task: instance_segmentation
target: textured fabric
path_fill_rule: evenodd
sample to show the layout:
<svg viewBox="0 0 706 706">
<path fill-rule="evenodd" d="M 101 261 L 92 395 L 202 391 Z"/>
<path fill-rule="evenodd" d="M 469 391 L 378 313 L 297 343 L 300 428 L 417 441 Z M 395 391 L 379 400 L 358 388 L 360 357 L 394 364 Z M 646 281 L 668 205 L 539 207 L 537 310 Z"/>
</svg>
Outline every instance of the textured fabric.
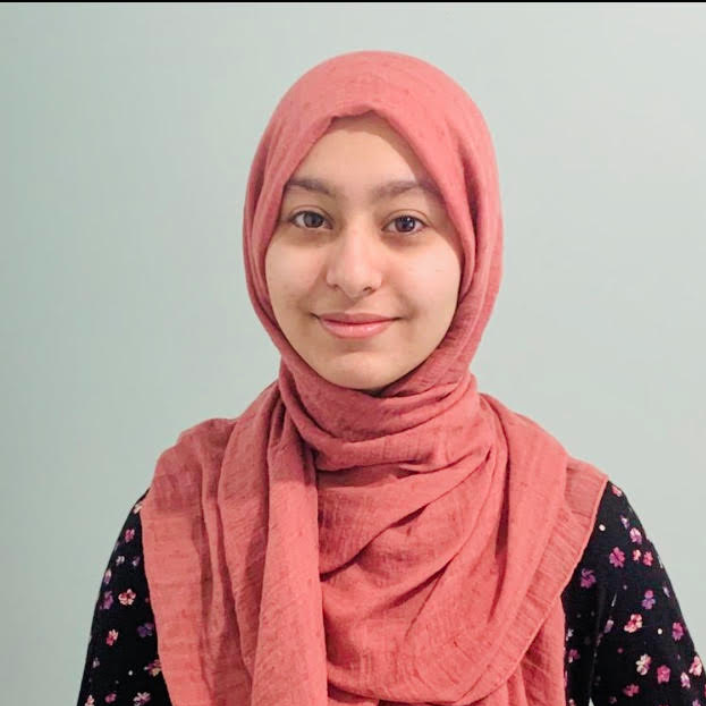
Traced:
<svg viewBox="0 0 706 706">
<path fill-rule="evenodd" d="M 143 512 L 145 566 L 156 624 L 162 638 L 161 661 L 172 699 L 177 706 L 282 706 L 398 703 L 520 705 L 563 704 L 564 615 L 560 597 L 587 544 L 607 476 L 589 463 L 573 458 L 551 434 L 488 394 L 481 394 L 469 367 L 494 304 L 501 278 L 502 228 L 499 184 L 491 137 L 471 98 L 443 72 L 414 57 L 385 52 L 356 52 L 325 61 L 302 76 L 279 102 L 258 146 L 249 175 L 244 214 L 243 245 L 248 291 L 256 313 L 281 354 L 279 375 L 237 419 L 210 419 L 187 430 L 159 457 Z M 279 213 L 284 183 L 335 118 L 371 111 L 386 119 L 412 147 L 442 193 L 447 212 L 463 244 L 464 260 L 456 312 L 444 339 L 421 365 L 384 389 L 379 397 L 327 383 L 297 355 L 280 330 L 268 299 L 263 259 Z"/>
<path fill-rule="evenodd" d="M 561 598 L 566 616 L 566 640 L 564 662 L 567 706 L 606 706 L 654 706 L 659 703 L 680 706 L 706 705 L 706 676 L 668 574 L 655 545 L 655 538 L 647 531 L 626 495 L 613 483 L 608 483 L 599 510 L 592 536 Z M 140 514 L 144 493 L 129 511 L 112 550 L 100 584 L 94 608 L 77 706 L 109 704 L 116 706 L 172 706 L 159 657 L 160 637 L 156 630 L 144 568 Z"/>
</svg>

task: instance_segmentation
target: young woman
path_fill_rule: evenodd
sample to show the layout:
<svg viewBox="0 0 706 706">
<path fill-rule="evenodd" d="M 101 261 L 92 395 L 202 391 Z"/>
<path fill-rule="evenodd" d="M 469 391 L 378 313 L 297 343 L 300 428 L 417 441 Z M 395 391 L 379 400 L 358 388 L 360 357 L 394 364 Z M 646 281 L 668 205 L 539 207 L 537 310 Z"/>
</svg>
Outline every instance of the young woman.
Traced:
<svg viewBox="0 0 706 706">
<path fill-rule="evenodd" d="M 251 168 L 245 207 L 243 249 L 249 294 L 258 316 L 282 355 L 279 375 L 238 418 L 208 419 L 181 433 L 175 444 L 160 455 L 150 487 L 132 509 L 115 546 L 97 600 L 78 704 L 174 704 L 178 706 L 468 704 L 706 704 L 706 678 L 660 558 L 622 490 L 592 464 L 572 457 L 550 433 L 479 389 L 469 368 L 498 293 L 502 267 L 502 217 L 495 157 L 489 133 L 474 102 L 449 76 L 419 59 L 396 53 L 363 50 L 324 61 L 301 77 L 282 98 L 265 130 Z"/>
</svg>

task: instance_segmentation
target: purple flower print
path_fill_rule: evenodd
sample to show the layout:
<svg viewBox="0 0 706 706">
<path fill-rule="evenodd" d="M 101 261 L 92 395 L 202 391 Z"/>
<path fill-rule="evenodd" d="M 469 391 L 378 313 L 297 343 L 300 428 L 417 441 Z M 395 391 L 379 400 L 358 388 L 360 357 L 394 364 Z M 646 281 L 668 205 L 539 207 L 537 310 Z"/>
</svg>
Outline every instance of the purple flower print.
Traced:
<svg viewBox="0 0 706 706">
<path fill-rule="evenodd" d="M 139 692 L 133 699 L 134 706 L 141 706 L 147 703 L 151 700 L 151 695 L 147 692 Z"/>
<path fill-rule="evenodd" d="M 632 542 L 638 544 L 642 544 L 642 534 L 638 528 L 632 528 L 629 533 Z"/>
<path fill-rule="evenodd" d="M 654 597 L 654 592 L 651 590 L 646 590 L 644 596 L 645 596 L 641 604 L 646 610 L 651 610 L 657 600 Z"/>
<path fill-rule="evenodd" d="M 596 578 L 592 569 L 581 568 L 581 577 L 580 584 L 582 588 L 589 588 L 596 583 Z"/>
<path fill-rule="evenodd" d="M 101 607 L 102 610 L 106 610 L 110 609 L 114 601 L 113 595 L 112 591 L 106 591 L 103 595 L 103 599 Z"/>
<path fill-rule="evenodd" d="M 124 536 L 125 542 L 128 543 L 134 538 L 135 533 L 135 529 L 134 528 L 130 528 L 125 531 Z"/>
<path fill-rule="evenodd" d="M 110 581 L 112 576 L 112 572 L 110 568 L 108 568 L 105 572 L 103 579 L 103 583 L 107 585 Z"/>
<path fill-rule="evenodd" d="M 680 678 L 681 686 L 686 689 L 690 688 L 691 684 L 690 682 L 690 678 L 687 673 L 683 672 L 682 672 L 680 676 Z"/>
<path fill-rule="evenodd" d="M 153 635 L 154 625 L 151 621 L 137 627 L 138 635 L 143 638 L 149 636 Z"/>
</svg>

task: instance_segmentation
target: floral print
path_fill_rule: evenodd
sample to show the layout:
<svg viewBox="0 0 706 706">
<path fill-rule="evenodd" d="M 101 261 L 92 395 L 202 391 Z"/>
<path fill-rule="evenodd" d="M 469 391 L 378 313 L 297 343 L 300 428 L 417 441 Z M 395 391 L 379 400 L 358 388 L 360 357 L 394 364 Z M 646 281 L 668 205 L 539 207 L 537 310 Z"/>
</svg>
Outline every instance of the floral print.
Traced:
<svg viewBox="0 0 706 706">
<path fill-rule="evenodd" d="M 588 705 L 589 701 L 598 706 L 706 706 L 706 675 L 689 633 L 668 575 L 656 549 L 623 491 L 611 481 L 607 483 L 592 535 L 571 580 L 562 595 L 567 624 L 565 674 L 567 705 L 574 706 Z"/>
<path fill-rule="evenodd" d="M 591 539 L 561 596 L 566 618 L 565 675 L 567 706 L 625 706 L 706 706 L 706 673 L 694 645 L 663 563 L 623 491 L 609 481 L 602 498 Z M 145 706 L 172 706 L 158 654 L 158 640 L 142 558 L 140 511 L 147 490 L 132 507 L 114 546 L 96 600 L 77 706 Z"/>
<path fill-rule="evenodd" d="M 107 569 L 104 573 L 94 611 L 85 666 L 77 706 L 103 706 L 109 703 L 118 706 L 171 706 L 158 655 L 158 645 L 142 559 L 141 525 L 139 515 L 145 492 L 131 509 L 113 549 Z"/>
</svg>

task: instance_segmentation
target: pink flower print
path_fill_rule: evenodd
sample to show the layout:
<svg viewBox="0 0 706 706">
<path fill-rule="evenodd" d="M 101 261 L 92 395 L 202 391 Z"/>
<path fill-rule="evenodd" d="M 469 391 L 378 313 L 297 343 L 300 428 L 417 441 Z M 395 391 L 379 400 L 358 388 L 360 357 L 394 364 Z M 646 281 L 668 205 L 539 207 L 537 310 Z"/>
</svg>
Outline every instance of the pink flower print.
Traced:
<svg viewBox="0 0 706 706">
<path fill-rule="evenodd" d="M 112 576 L 112 572 L 110 568 L 108 568 L 105 572 L 103 579 L 103 583 L 107 585 L 110 581 Z"/>
<path fill-rule="evenodd" d="M 96 703 L 93 696 L 89 694 L 85 702 L 84 706 L 92 706 Z"/>
<path fill-rule="evenodd" d="M 109 646 L 111 646 L 117 641 L 119 633 L 115 630 L 114 629 L 109 631 L 105 641 Z"/>
<path fill-rule="evenodd" d="M 657 670 L 657 680 L 658 684 L 661 683 L 668 683 L 670 678 L 671 672 L 670 668 L 665 665 L 661 665 Z"/>
<path fill-rule="evenodd" d="M 690 688 L 690 679 L 687 673 L 686 672 L 682 672 L 680 676 L 681 686 L 686 689 Z"/>
<path fill-rule="evenodd" d="M 672 628 L 672 636 L 675 641 L 679 641 L 683 637 L 684 631 L 682 624 L 679 622 L 674 622 Z"/>
<path fill-rule="evenodd" d="M 603 632 L 605 633 L 609 633 L 612 629 L 614 624 L 614 620 L 610 617 L 606 622 Z"/>
<path fill-rule="evenodd" d="M 119 594 L 118 598 L 122 605 L 132 605 L 136 597 L 136 593 L 132 589 L 128 588 L 125 592 Z"/>
<path fill-rule="evenodd" d="M 113 692 L 106 695 L 105 700 L 106 703 L 112 703 L 116 701 L 117 695 L 115 692 Z"/>
<path fill-rule="evenodd" d="M 628 518 L 622 515 L 620 515 L 620 520 L 624 528 L 628 529 L 630 525 L 629 520 Z"/>
<path fill-rule="evenodd" d="M 128 543 L 134 538 L 135 533 L 135 529 L 134 528 L 130 528 L 125 531 L 124 536 L 125 542 Z"/>
<path fill-rule="evenodd" d="M 114 601 L 112 591 L 106 591 L 103 595 L 103 601 L 101 607 L 102 610 L 106 610 L 110 609 Z"/>
<path fill-rule="evenodd" d="M 630 531 L 630 537 L 632 542 L 638 544 L 642 544 L 642 535 L 639 529 L 634 526 Z"/>
<path fill-rule="evenodd" d="M 645 551 L 643 557 L 643 564 L 647 566 L 652 566 L 653 560 L 653 556 L 652 552 L 649 551 Z"/>
<path fill-rule="evenodd" d="M 571 663 L 576 660 L 580 658 L 580 653 L 575 649 L 571 649 L 568 653 L 568 662 Z"/>
<path fill-rule="evenodd" d="M 631 633 L 635 632 L 642 627 L 642 618 L 641 614 L 631 614 L 630 618 L 624 627 L 624 631 Z"/>
<path fill-rule="evenodd" d="M 626 696 L 631 697 L 638 693 L 639 691 L 639 686 L 635 684 L 631 684 L 624 687 L 623 692 Z"/>
<path fill-rule="evenodd" d="M 116 565 L 118 566 L 123 564 L 125 560 L 125 557 L 122 555 L 120 555 L 116 557 Z"/>
<path fill-rule="evenodd" d="M 148 664 L 143 668 L 148 671 L 151 676 L 157 676 L 161 671 L 161 663 L 159 657 L 152 662 Z"/>
<path fill-rule="evenodd" d="M 699 656 L 697 654 L 694 658 L 692 663 L 689 669 L 689 673 L 695 676 L 701 676 L 703 669 L 703 665 Z"/>
<path fill-rule="evenodd" d="M 136 706 L 141 706 L 147 703 L 151 700 L 151 695 L 147 692 L 138 692 L 133 699 L 133 704 Z"/>
<path fill-rule="evenodd" d="M 581 573 L 580 587 L 584 588 L 589 588 L 596 583 L 596 578 L 592 569 L 582 568 Z"/>
<path fill-rule="evenodd" d="M 651 590 L 647 590 L 644 595 L 644 599 L 642 601 L 641 606 L 648 610 L 651 610 L 657 600 L 654 597 L 654 592 Z"/>
<path fill-rule="evenodd" d="M 132 562 L 131 562 L 133 567 L 137 567 L 139 565 L 141 557 L 139 556 L 137 556 L 133 558 Z"/>
<path fill-rule="evenodd" d="M 641 555 L 641 550 L 637 549 L 633 550 L 632 555 L 633 561 L 638 562 L 640 561 Z"/>
<path fill-rule="evenodd" d="M 648 654 L 644 654 L 636 661 L 636 668 L 638 673 L 645 676 L 648 672 L 651 664 L 652 659 Z"/>
<path fill-rule="evenodd" d="M 668 587 L 665 585 L 663 585 L 663 590 L 664 594 L 668 597 L 670 596 L 670 592 Z"/>
<path fill-rule="evenodd" d="M 621 489 L 615 485 L 611 483 L 611 489 L 614 494 L 619 497 L 622 497 L 623 493 Z"/>
<path fill-rule="evenodd" d="M 609 557 L 609 560 L 612 565 L 618 568 L 624 567 L 625 554 L 619 547 L 615 547 L 612 551 Z"/>
</svg>

